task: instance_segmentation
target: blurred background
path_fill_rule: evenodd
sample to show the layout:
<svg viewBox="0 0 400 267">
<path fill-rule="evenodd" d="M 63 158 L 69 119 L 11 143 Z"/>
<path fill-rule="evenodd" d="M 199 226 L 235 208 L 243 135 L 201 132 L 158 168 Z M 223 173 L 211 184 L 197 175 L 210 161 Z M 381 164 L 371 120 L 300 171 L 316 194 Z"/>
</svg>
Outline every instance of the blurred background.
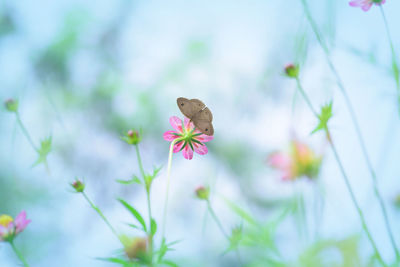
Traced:
<svg viewBox="0 0 400 267">
<path fill-rule="evenodd" d="M 142 186 L 116 184 L 115 179 L 127 179 L 140 174 L 134 149 L 119 138 L 130 129 L 141 129 L 140 149 L 145 170 L 150 173 L 154 166 L 163 166 L 152 188 L 153 217 L 161 224 L 165 193 L 169 143 L 161 135 L 172 128 L 169 124 L 170 115 L 184 118 L 176 105 L 176 97 L 198 98 L 205 102 L 214 114 L 215 139 L 208 143 L 209 153 L 203 156 L 196 154 L 191 162 L 174 153 L 167 230 L 168 240 L 181 240 L 166 257 L 181 266 L 240 266 L 234 252 L 223 254 L 229 244 L 207 212 L 206 204 L 194 197 L 194 189 L 201 184 L 211 186 L 211 201 L 227 232 L 242 224 L 250 241 L 241 248 L 242 260 L 248 266 L 275 266 L 272 257 L 289 266 L 368 266 L 373 251 L 364 233 L 338 167 L 322 133 L 310 134 L 318 123 L 296 90 L 296 83 L 284 76 L 283 67 L 288 62 L 300 63 L 302 83 L 316 108 L 333 99 L 333 117 L 330 122 L 333 137 L 378 248 L 387 262 L 394 261 L 394 256 L 365 162 L 345 105 L 322 51 L 307 21 L 300 0 L 276 1 L 184 1 L 180 0 L 116 1 L 4 1 L 0 2 L 0 98 L 3 102 L 9 98 L 18 99 L 21 118 L 36 145 L 46 137 L 52 136 L 52 150 L 48 157 L 49 172 L 43 165 L 31 167 L 38 157 L 18 126 L 15 116 L 2 106 L 0 112 L 0 214 L 16 215 L 24 209 L 33 223 L 15 241 L 32 266 L 114 266 L 95 258 L 112 256 L 122 246 L 80 194 L 73 194 L 69 184 L 77 177 L 85 180 L 87 193 L 102 210 L 119 232 L 131 235 L 141 235 L 125 225 L 134 219 L 115 199 L 121 196 L 146 215 L 146 198 Z M 396 207 L 396 197 L 400 192 L 400 138 L 394 80 L 391 75 L 390 52 L 379 9 L 375 6 L 367 13 L 349 6 L 347 0 L 308 0 L 312 12 L 332 52 L 332 56 L 352 100 L 379 182 L 396 238 L 400 245 L 400 211 Z M 309 145 L 323 159 L 318 177 L 283 181 L 280 172 L 269 167 L 266 160 L 273 151 L 287 151 L 293 137 Z M 400 44 L 399 18 L 400 2 L 389 0 L 384 6 L 397 52 Z M 8 244 L 0 243 L 1 267 L 18 266 L 19 262 Z M 258 222 L 254 228 L 227 204 L 226 199 L 234 203 Z"/>
</svg>

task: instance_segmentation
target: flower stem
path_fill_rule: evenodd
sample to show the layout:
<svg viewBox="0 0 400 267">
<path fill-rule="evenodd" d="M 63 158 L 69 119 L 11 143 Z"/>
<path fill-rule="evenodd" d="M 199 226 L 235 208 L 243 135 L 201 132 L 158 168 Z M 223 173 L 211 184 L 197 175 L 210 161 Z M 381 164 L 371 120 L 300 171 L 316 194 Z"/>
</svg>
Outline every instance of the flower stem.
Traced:
<svg viewBox="0 0 400 267">
<path fill-rule="evenodd" d="M 388 24 L 384 10 L 382 5 L 379 5 L 379 6 L 384 23 L 391 51 L 392 65 L 393 74 L 395 79 L 396 85 L 396 89 L 398 104 L 398 110 L 400 116 L 400 82 L 399 71 L 399 67 L 397 63 L 397 59 L 392 39 Z"/>
<path fill-rule="evenodd" d="M 121 241 L 120 237 L 119 236 L 116 231 L 105 216 L 98 207 L 94 205 L 94 204 L 86 194 L 85 192 L 82 192 L 82 194 L 86 200 L 90 205 L 98 214 L 103 220 L 115 236 Z"/>
<path fill-rule="evenodd" d="M 148 233 L 149 239 L 149 244 L 151 259 L 150 266 L 153 266 L 153 236 L 151 232 L 152 211 L 151 208 L 150 189 L 147 185 L 146 182 L 145 174 L 142 162 L 138 144 L 136 144 L 135 147 L 138 163 L 141 172 L 144 185 L 146 193 L 148 211 L 149 221 Z"/>
<path fill-rule="evenodd" d="M 23 133 L 32 147 L 36 152 L 39 152 L 38 148 L 35 145 L 32 139 L 29 134 L 29 133 L 25 127 L 20 117 L 20 115 L 18 111 L 16 112 L 15 112 L 18 125 L 19 125 Z"/>
<path fill-rule="evenodd" d="M 361 147 L 362 153 L 366 162 L 367 167 L 370 172 L 375 195 L 378 200 L 384 219 L 386 229 L 390 238 L 393 249 L 395 252 L 397 261 L 400 262 L 400 253 L 396 244 L 391 227 L 387 210 L 378 186 L 377 176 L 371 162 L 361 131 L 353 106 L 342 81 L 332 61 L 328 47 L 323 41 L 322 37 L 315 22 L 312 17 L 311 13 L 307 4 L 306 0 L 301 0 L 308 20 L 316 36 L 318 41 L 324 52 L 329 66 L 336 79 L 337 84 L 344 97 L 347 108 L 350 114 L 351 119 L 353 124 L 355 128 L 356 134 Z M 400 94 L 400 84 L 398 88 L 398 94 Z M 394 69 L 398 65 L 393 65 Z M 391 52 L 394 53 L 394 48 Z M 399 78 L 397 74 L 397 81 Z M 315 113 L 315 110 L 312 112 Z M 399 100 L 400 102 L 400 95 Z"/>
<path fill-rule="evenodd" d="M 138 163 L 143 179 L 145 179 L 145 174 L 141 158 L 139 148 L 137 144 L 136 143 L 135 148 L 138 161 Z"/>
<path fill-rule="evenodd" d="M 214 220 L 218 226 L 221 232 L 227 240 L 229 242 L 231 242 L 229 235 L 226 233 L 223 227 L 221 222 L 214 211 L 214 210 L 211 205 L 211 203 L 209 199 L 207 199 L 207 207 L 209 212 Z M 243 265 L 238 247 L 236 247 L 235 252 L 236 250 L 236 255 L 238 259 L 239 264 L 242 265 Z"/>
<path fill-rule="evenodd" d="M 340 159 L 336 148 L 331 137 L 328 127 L 326 127 L 325 130 L 328 137 L 328 140 L 330 144 L 335 157 L 345 181 L 347 187 L 350 193 L 353 202 L 356 208 L 362 223 L 362 226 L 366 234 L 372 245 L 375 252 L 375 254 L 378 260 L 383 266 L 387 266 L 384 262 L 377 248 L 375 241 L 374 241 L 366 223 L 366 221 L 362 211 L 357 201 L 349 180 Z"/>
<path fill-rule="evenodd" d="M 169 198 L 170 179 L 170 175 L 172 163 L 173 150 L 175 143 L 181 140 L 182 139 L 178 138 L 172 141 L 170 145 L 169 152 L 167 170 L 167 181 L 166 196 L 164 204 L 163 220 L 162 231 L 162 240 L 166 239 L 165 238 L 165 231 L 167 215 L 168 202 Z"/>
<path fill-rule="evenodd" d="M 209 199 L 207 199 L 207 206 L 208 210 L 210 213 L 212 217 L 218 226 L 220 230 L 227 240 L 230 241 L 228 234 L 225 231 L 220 221 L 216 215 L 212 207 Z"/>
<path fill-rule="evenodd" d="M 144 170 L 138 145 L 135 145 L 136 154 L 137 154 L 138 163 L 142 176 L 143 181 L 145 185 L 147 201 L 148 210 L 149 218 L 149 224 L 151 224 L 152 214 L 151 208 L 150 193 L 150 188 L 147 188 L 145 178 L 145 174 Z M 149 229 L 151 228 L 150 226 Z"/>
<path fill-rule="evenodd" d="M 327 125 L 324 129 L 326 133 L 328 141 L 331 147 L 334 154 L 336 160 L 339 166 L 340 170 L 345 182 L 347 188 L 350 194 L 353 203 L 358 213 L 363 229 L 367 236 L 374 250 L 376 256 L 378 260 L 382 266 L 388 266 L 384 262 L 378 250 L 375 242 L 370 232 L 365 219 L 363 211 L 362 211 L 353 191 L 351 184 L 343 166 L 342 162 L 339 156 L 328 127 Z M 311 102 L 300 83 L 299 78 L 296 78 L 298 91 L 300 91 L 306 102 L 308 106 L 316 117 L 318 120 L 319 117 L 311 103 Z"/>
<path fill-rule="evenodd" d="M 22 263 L 24 267 L 29 267 L 28 263 L 27 262 L 20 251 L 17 249 L 13 241 L 11 241 L 9 242 L 13 250 L 19 259 Z"/>
</svg>

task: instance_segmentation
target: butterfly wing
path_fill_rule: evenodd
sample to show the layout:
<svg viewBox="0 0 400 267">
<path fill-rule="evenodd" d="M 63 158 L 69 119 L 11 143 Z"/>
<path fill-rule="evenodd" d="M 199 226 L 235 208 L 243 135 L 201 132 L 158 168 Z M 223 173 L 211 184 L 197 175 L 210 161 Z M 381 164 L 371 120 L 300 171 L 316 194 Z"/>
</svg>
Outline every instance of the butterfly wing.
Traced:
<svg viewBox="0 0 400 267">
<path fill-rule="evenodd" d="M 194 119 L 193 122 L 196 128 L 201 132 L 206 135 L 212 136 L 214 133 L 213 125 L 212 125 L 211 121 L 200 119 Z"/>
<path fill-rule="evenodd" d="M 195 114 L 192 120 L 206 120 L 210 122 L 212 122 L 213 118 L 213 116 L 209 108 L 205 108 L 199 111 L 199 112 Z"/>
<path fill-rule="evenodd" d="M 191 119 L 195 116 L 194 115 L 203 109 L 205 105 L 204 104 L 204 103 L 197 99 L 192 99 L 190 100 L 186 98 L 181 97 L 177 99 L 177 104 L 182 113 L 188 118 Z"/>
</svg>

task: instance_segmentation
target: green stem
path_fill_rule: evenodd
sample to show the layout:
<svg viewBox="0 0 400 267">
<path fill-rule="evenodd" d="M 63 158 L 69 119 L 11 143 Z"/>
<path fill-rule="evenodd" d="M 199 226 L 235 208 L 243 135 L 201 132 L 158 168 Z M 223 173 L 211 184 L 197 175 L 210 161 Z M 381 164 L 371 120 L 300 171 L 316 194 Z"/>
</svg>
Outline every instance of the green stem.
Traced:
<svg viewBox="0 0 400 267">
<path fill-rule="evenodd" d="M 230 242 L 230 238 L 228 234 L 225 231 L 223 227 L 221 222 L 214 211 L 214 210 L 211 205 L 211 203 L 209 199 L 207 199 L 207 207 L 209 212 L 214 220 L 218 226 L 221 232 L 227 240 L 229 242 Z M 243 265 L 242 262 L 240 254 L 239 249 L 237 246 L 236 249 L 235 248 L 237 258 L 240 265 Z"/>
<path fill-rule="evenodd" d="M 120 237 L 119 236 L 116 231 L 105 216 L 98 207 L 94 205 L 94 204 L 86 194 L 85 192 L 82 192 L 82 194 L 86 200 L 90 205 L 98 214 L 103 220 L 115 236 L 121 241 Z"/>
<path fill-rule="evenodd" d="M 378 200 L 384 218 L 386 229 L 390 238 L 392 246 L 395 252 L 397 261 L 400 261 L 400 254 L 394 238 L 385 204 L 384 202 L 378 186 L 377 176 L 371 162 L 359 124 L 352 104 L 342 81 L 332 61 L 329 50 L 327 46 L 323 41 L 322 36 L 319 32 L 316 24 L 312 17 L 311 13 L 307 4 L 305 0 L 301 0 L 308 20 L 316 36 L 318 41 L 324 52 L 329 66 L 336 79 L 338 86 L 344 97 L 347 108 L 350 114 L 351 119 L 356 131 L 356 134 L 361 147 L 362 153 L 366 162 L 367 167 L 370 172 L 375 195 Z"/>
<path fill-rule="evenodd" d="M 18 111 L 16 112 L 15 112 L 18 125 L 19 125 L 23 133 L 32 147 L 36 152 L 39 152 L 38 148 L 35 145 L 32 139 L 29 134 L 29 133 L 25 127 L 20 117 L 20 115 Z"/>
<path fill-rule="evenodd" d="M 353 191 L 349 180 L 343 166 L 338 154 L 337 150 L 334 144 L 328 128 L 326 126 L 325 130 L 328 137 L 328 140 L 330 144 L 336 160 L 338 164 L 343 177 L 345 181 L 346 185 L 347 188 L 350 193 L 351 198 L 355 206 L 361 220 L 362 226 L 375 252 L 375 254 L 379 262 L 380 262 L 382 266 L 387 266 L 383 260 L 378 250 L 375 242 L 368 228 L 363 212 L 360 207 Z"/>
<path fill-rule="evenodd" d="M 353 203 L 358 213 L 363 229 L 367 236 L 374 250 L 375 254 L 379 261 L 383 266 L 388 266 L 384 262 L 378 250 L 375 242 L 370 232 L 365 219 L 364 215 L 356 198 L 348 177 L 345 171 L 342 163 L 332 139 L 330 132 L 326 125 L 325 130 L 327 137 L 329 143 L 331 147 L 343 177 L 345 181 L 346 186 L 350 194 Z M 308 106 L 316 117 L 319 120 L 319 116 L 312 105 L 310 100 L 300 83 L 299 78 L 296 78 L 298 91 L 300 91 L 306 102 Z"/>
<path fill-rule="evenodd" d="M 141 158 L 139 148 L 137 144 L 136 143 L 135 148 L 138 161 L 138 164 L 143 178 L 143 182 L 145 178 L 145 174 Z"/>
<path fill-rule="evenodd" d="M 390 47 L 391 51 L 392 64 L 393 74 L 395 79 L 396 85 L 396 90 L 398 102 L 399 113 L 400 115 L 400 85 L 399 68 L 397 63 L 397 59 L 392 39 L 388 24 L 384 10 L 382 5 L 379 5 L 381 13 L 383 19 L 386 32 Z"/>
<path fill-rule="evenodd" d="M 228 241 L 228 242 L 230 241 L 229 236 L 225 231 L 220 221 L 216 215 L 213 209 L 209 200 L 208 198 L 207 201 L 207 207 L 209 212 L 214 220 L 218 226 L 220 230 L 225 237 Z"/>
<path fill-rule="evenodd" d="M 150 239 L 149 241 L 150 255 L 153 255 L 153 236 L 151 232 L 151 225 L 152 215 L 151 204 L 150 193 L 150 189 L 147 185 L 146 180 L 145 173 L 142 162 L 138 144 L 136 144 L 135 147 L 138 163 L 142 176 L 142 177 L 146 192 L 147 203 L 149 220 L 148 235 Z M 150 266 L 153 266 L 153 256 L 151 256 L 151 259 Z"/>
<path fill-rule="evenodd" d="M 22 263 L 24 267 L 29 267 L 28 263 L 27 262 L 20 251 L 17 249 L 13 241 L 11 241 L 9 242 L 13 250 L 19 259 Z"/>
<path fill-rule="evenodd" d="M 176 139 L 175 139 L 171 142 L 169 152 L 167 170 L 167 181 L 166 196 L 164 204 L 163 220 L 162 231 L 162 240 L 165 240 L 165 231 L 167 215 L 168 202 L 169 198 L 170 178 L 171 168 L 172 164 L 173 148 L 176 143 L 182 139 L 178 138 Z"/>
</svg>

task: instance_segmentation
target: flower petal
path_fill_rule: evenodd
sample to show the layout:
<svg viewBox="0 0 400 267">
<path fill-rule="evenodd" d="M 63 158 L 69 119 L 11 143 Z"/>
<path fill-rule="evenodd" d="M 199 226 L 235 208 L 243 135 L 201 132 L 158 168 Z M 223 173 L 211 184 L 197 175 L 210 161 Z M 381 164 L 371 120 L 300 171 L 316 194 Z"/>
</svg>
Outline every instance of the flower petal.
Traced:
<svg viewBox="0 0 400 267">
<path fill-rule="evenodd" d="M 163 138 L 167 141 L 172 141 L 177 138 L 180 137 L 181 134 L 175 131 L 167 131 L 163 134 Z"/>
<path fill-rule="evenodd" d="M 183 150 L 183 155 L 185 159 L 191 160 L 193 157 L 193 151 L 190 147 L 189 145 L 186 145 L 184 149 Z"/>
<path fill-rule="evenodd" d="M 206 145 L 201 145 L 197 143 L 193 142 L 194 150 L 197 153 L 201 155 L 204 155 L 208 153 L 208 147 L 207 149 Z"/>
<path fill-rule="evenodd" d="M 283 170 L 287 169 L 292 164 L 292 160 L 291 159 L 288 155 L 281 153 L 277 152 L 279 153 L 274 153 L 269 156 L 268 159 L 268 163 L 271 167 Z"/>
<path fill-rule="evenodd" d="M 350 1 L 349 4 L 350 6 L 354 7 L 358 7 L 362 5 L 363 0 L 352 0 L 354 1 Z"/>
<path fill-rule="evenodd" d="M 210 136 L 204 134 L 200 135 L 193 138 L 203 143 L 206 142 L 213 140 L 214 137 L 212 136 Z"/>
<path fill-rule="evenodd" d="M 26 219 L 26 213 L 27 212 L 23 211 L 22 212 L 18 214 L 16 218 L 14 224 L 15 222 L 16 232 L 17 234 L 23 231 L 31 221 Z"/>
<path fill-rule="evenodd" d="M 362 10 L 366 12 L 371 8 L 373 4 L 371 3 L 368 3 L 364 4 L 361 8 Z"/>
<path fill-rule="evenodd" d="M 182 140 L 178 142 L 174 145 L 173 149 L 173 153 L 177 153 L 177 152 L 181 151 L 182 148 L 185 143 L 183 140 Z"/>
<path fill-rule="evenodd" d="M 195 127 L 192 121 L 191 121 L 186 117 L 184 117 L 184 125 L 187 131 L 189 131 L 195 128 Z"/>
<path fill-rule="evenodd" d="M 170 117 L 169 121 L 171 125 L 174 129 L 180 133 L 183 133 L 182 124 L 182 120 L 180 119 L 176 116 L 171 116 L 173 117 Z"/>
</svg>

